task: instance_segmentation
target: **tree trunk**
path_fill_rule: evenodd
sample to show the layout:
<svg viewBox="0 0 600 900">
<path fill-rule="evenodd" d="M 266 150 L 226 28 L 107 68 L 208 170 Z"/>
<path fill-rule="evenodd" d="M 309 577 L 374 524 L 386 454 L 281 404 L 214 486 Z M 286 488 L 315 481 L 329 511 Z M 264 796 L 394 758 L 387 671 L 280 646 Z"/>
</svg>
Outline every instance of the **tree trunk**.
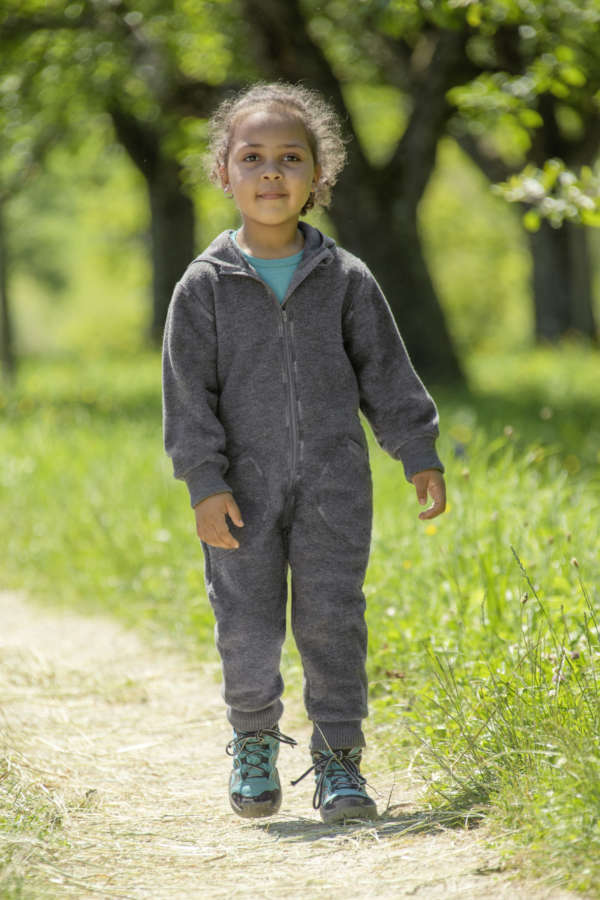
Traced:
<svg viewBox="0 0 600 900">
<path fill-rule="evenodd" d="M 410 210 L 395 197 L 390 195 L 384 202 L 384 191 L 371 190 L 366 185 L 362 188 L 338 192 L 331 214 L 342 245 L 361 256 L 370 267 L 384 291 L 415 367 L 425 380 L 435 383 L 461 382 L 463 376 L 423 252 L 418 226 L 416 207 Z"/>
<path fill-rule="evenodd" d="M 151 215 L 151 239 L 153 282 L 153 300 L 150 333 L 155 344 L 161 342 L 168 307 L 174 286 L 195 255 L 194 231 L 195 217 L 193 202 L 182 190 L 179 175 L 179 167 L 174 161 L 163 159 L 151 178 L 146 178 L 149 195 Z"/>
<path fill-rule="evenodd" d="M 535 317 L 535 335 L 538 340 L 555 341 L 569 335 L 583 335 L 595 341 L 597 337 L 597 327 L 594 319 L 589 252 L 586 228 L 566 221 L 558 230 L 544 220 L 537 232 L 530 234 L 529 239 L 532 253 Z"/>
<path fill-rule="evenodd" d="M 195 254 L 195 215 L 193 202 L 182 187 L 181 168 L 178 162 L 163 152 L 160 131 L 149 124 L 138 120 L 114 102 L 110 110 L 117 137 L 145 179 L 149 197 L 151 216 L 152 293 L 153 300 L 150 336 L 155 343 L 161 343 L 167 310 L 174 286 Z"/>
<path fill-rule="evenodd" d="M 412 109 L 406 129 L 390 162 L 380 170 L 368 165 L 362 154 L 355 156 L 342 177 L 331 214 L 343 244 L 363 257 L 381 283 L 415 366 L 425 379 L 440 383 L 460 383 L 464 378 L 441 304 L 432 281 L 422 247 L 418 221 L 419 205 L 435 165 L 438 140 L 444 131 L 450 112 L 446 96 L 449 84 L 461 78 L 464 52 L 464 34 L 442 34 L 435 47 L 426 76 L 413 79 L 411 89 Z"/>
<path fill-rule="evenodd" d="M 3 374 L 7 381 L 13 381 L 16 374 L 16 358 L 14 350 L 12 323 L 8 291 L 8 256 L 6 244 L 3 201 L 0 196 L 0 362 Z"/>
</svg>

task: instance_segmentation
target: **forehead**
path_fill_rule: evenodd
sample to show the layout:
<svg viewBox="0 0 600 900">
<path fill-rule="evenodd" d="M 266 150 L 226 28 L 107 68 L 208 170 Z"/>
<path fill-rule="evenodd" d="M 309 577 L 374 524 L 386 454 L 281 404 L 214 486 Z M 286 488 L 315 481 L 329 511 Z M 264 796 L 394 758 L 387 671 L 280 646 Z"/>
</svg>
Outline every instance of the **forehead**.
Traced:
<svg viewBox="0 0 600 900">
<path fill-rule="evenodd" d="M 306 130 L 300 119 L 295 115 L 279 108 L 256 109 L 241 113 L 234 122 L 231 140 L 231 147 L 250 144 L 259 145 L 283 145 L 288 144 L 303 145 L 310 149 L 310 144 Z"/>
</svg>

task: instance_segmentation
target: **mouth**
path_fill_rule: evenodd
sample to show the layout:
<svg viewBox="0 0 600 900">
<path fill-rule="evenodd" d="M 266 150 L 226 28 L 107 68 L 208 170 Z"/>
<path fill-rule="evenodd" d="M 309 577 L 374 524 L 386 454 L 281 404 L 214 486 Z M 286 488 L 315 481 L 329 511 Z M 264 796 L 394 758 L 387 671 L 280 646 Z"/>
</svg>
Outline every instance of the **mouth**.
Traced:
<svg viewBox="0 0 600 900">
<path fill-rule="evenodd" d="M 269 200 L 278 199 L 285 197 L 287 195 L 283 192 L 264 192 L 257 195 L 261 199 L 265 199 Z"/>
</svg>

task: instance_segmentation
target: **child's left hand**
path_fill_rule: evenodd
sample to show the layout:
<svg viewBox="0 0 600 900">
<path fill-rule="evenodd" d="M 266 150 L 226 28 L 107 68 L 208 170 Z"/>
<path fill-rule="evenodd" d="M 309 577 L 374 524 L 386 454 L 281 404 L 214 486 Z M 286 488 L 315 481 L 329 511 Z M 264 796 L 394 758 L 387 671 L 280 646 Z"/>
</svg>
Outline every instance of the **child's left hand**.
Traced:
<svg viewBox="0 0 600 900">
<path fill-rule="evenodd" d="M 434 503 L 426 510 L 419 514 L 419 519 L 425 520 L 434 518 L 443 513 L 446 507 L 446 491 L 444 478 L 442 473 L 436 469 L 430 469 L 416 473 L 411 480 L 415 486 L 418 500 L 421 505 L 427 504 L 428 494 Z"/>
</svg>

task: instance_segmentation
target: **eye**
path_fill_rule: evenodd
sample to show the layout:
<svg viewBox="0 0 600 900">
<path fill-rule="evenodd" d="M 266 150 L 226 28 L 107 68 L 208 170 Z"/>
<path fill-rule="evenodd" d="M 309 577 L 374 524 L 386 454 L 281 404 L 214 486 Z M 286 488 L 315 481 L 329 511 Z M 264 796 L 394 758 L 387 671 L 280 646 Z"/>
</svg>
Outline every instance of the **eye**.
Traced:
<svg viewBox="0 0 600 900">
<path fill-rule="evenodd" d="M 299 156 L 297 154 L 293 153 L 288 153 L 284 155 L 284 160 L 289 162 L 290 161 L 292 162 L 301 161 Z"/>
<path fill-rule="evenodd" d="M 243 156 L 243 161 L 246 162 L 253 162 L 257 161 L 258 157 L 259 156 L 255 153 L 248 153 Z"/>
</svg>

